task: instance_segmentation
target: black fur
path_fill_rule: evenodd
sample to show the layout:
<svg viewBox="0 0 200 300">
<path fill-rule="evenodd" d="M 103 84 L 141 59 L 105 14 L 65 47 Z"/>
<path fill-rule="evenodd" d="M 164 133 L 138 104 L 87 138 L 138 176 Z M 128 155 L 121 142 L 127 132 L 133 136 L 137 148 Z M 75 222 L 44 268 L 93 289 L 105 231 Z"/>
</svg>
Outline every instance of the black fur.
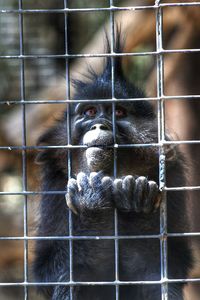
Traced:
<svg viewBox="0 0 200 300">
<path fill-rule="evenodd" d="M 90 173 L 83 158 L 85 149 L 72 151 L 72 170 L 74 179 L 68 182 L 67 167 L 67 151 L 63 149 L 44 150 L 38 156 L 38 160 L 42 165 L 43 181 L 42 186 L 43 191 L 66 191 L 69 202 L 78 214 L 73 214 L 73 235 L 104 236 L 114 235 L 114 220 L 113 207 L 118 207 L 119 227 L 119 235 L 156 234 L 160 233 L 159 214 L 157 199 L 156 181 L 158 184 L 158 148 L 150 147 L 148 148 L 118 149 L 118 158 L 119 182 L 114 181 L 111 168 L 93 175 L 92 181 L 89 179 Z M 73 281 L 115 281 L 115 273 L 114 240 L 74 240 L 73 245 Z M 152 280 L 160 280 L 160 239 L 125 239 L 119 240 L 119 281 Z M 143 143 L 157 142 L 157 123 L 152 104 L 143 100 L 129 103 L 121 103 L 126 109 L 128 115 L 122 120 L 116 120 L 116 136 L 118 144 Z M 43 282 L 69 281 L 69 241 L 50 240 L 46 241 L 39 240 L 36 244 L 34 267 L 35 280 Z M 42 196 L 40 211 L 40 218 L 38 230 L 38 236 L 68 236 L 68 209 L 64 195 L 46 195 Z M 75 80 L 76 92 L 74 99 L 111 99 L 111 62 L 109 58 L 101 76 L 90 70 L 88 83 Z M 186 240 L 182 238 L 168 238 L 168 272 L 169 278 L 186 278 L 192 263 L 191 252 Z M 183 192 L 171 192 L 167 194 L 168 206 L 168 232 L 181 232 L 188 228 L 186 205 L 187 198 Z M 112 117 L 104 114 L 99 117 L 91 119 L 80 112 L 78 118 L 75 112 L 76 106 L 74 103 L 70 111 L 72 122 L 72 144 L 81 144 L 83 135 L 90 130 L 91 126 L 100 123 L 109 131 L 112 126 Z M 120 286 L 120 299 L 127 300 L 161 300 L 161 285 L 151 285 L 130 285 Z M 115 300 L 115 287 L 111 285 L 105 286 L 89 286 L 74 287 L 74 300 Z M 115 97 L 119 99 L 144 97 L 143 93 L 127 81 L 123 74 L 121 61 L 118 57 L 115 61 Z M 168 159 L 168 147 L 167 150 L 167 186 L 178 186 L 186 184 L 184 173 L 182 157 L 178 150 L 173 150 L 175 154 Z M 50 145 L 65 145 L 67 140 L 66 113 L 62 120 L 41 137 L 39 143 Z M 48 299 L 59 300 L 69 300 L 69 286 L 56 286 L 40 288 Z M 169 300 L 183 300 L 182 284 L 169 284 Z M 150 182 L 154 182 L 155 191 L 151 197 L 147 195 Z M 120 39 L 117 35 L 115 52 L 121 52 Z M 77 181 L 83 188 L 80 193 L 77 186 Z M 80 110 L 84 110 L 82 103 Z M 80 175 L 81 170 L 86 173 Z M 126 175 L 133 175 L 127 179 Z M 99 104 L 98 109 L 103 109 Z M 131 194 L 134 187 L 135 192 Z M 107 179 L 105 184 L 105 175 Z"/>
</svg>

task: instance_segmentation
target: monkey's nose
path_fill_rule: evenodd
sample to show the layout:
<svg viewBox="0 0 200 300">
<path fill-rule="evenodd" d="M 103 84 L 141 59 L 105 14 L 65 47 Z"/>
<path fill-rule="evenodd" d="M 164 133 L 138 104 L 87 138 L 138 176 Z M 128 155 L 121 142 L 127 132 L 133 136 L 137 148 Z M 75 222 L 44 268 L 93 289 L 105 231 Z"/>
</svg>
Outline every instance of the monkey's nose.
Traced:
<svg viewBox="0 0 200 300">
<path fill-rule="evenodd" d="M 91 128 L 90 130 L 109 130 L 109 127 L 107 125 L 103 124 L 94 124 Z"/>
</svg>

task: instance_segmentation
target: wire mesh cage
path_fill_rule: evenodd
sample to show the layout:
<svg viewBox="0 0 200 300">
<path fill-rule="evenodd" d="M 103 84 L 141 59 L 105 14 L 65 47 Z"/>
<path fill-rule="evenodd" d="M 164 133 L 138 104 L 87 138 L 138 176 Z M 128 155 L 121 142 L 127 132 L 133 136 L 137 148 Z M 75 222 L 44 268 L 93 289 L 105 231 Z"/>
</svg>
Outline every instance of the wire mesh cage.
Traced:
<svg viewBox="0 0 200 300">
<path fill-rule="evenodd" d="M 200 280 L 198 260 L 200 231 L 198 218 L 199 198 L 199 176 L 198 172 L 199 134 L 198 116 L 199 84 L 198 69 L 200 48 L 198 44 L 199 27 L 200 2 L 156 1 L 86 1 L 52 0 L 47 2 L 19 0 L 6 1 L 0 3 L 0 34 L 1 48 L 0 57 L 1 77 L 0 102 L 1 107 L 0 134 L 0 171 L 1 175 L 0 188 L 0 225 L 0 298 L 5 300 L 20 299 L 44 299 L 37 291 L 38 287 L 46 288 L 46 299 L 88 299 L 90 295 L 96 299 L 151 299 L 158 300 L 183 299 L 180 291 L 176 291 L 176 285 L 184 284 L 184 299 L 192 300 L 198 299 L 200 291 L 198 284 Z M 111 220 L 113 229 L 107 228 L 107 224 L 101 224 L 101 230 L 91 231 L 87 228 L 81 232 L 76 227 L 76 216 L 67 206 L 65 199 L 67 188 L 67 181 L 74 176 L 75 163 L 72 156 L 77 150 L 84 151 L 87 147 L 82 144 L 74 144 L 72 137 L 72 117 L 71 110 L 74 104 L 103 105 L 110 103 L 113 144 L 109 145 L 112 150 L 112 178 L 119 178 L 118 162 L 120 149 L 134 150 L 141 149 L 154 149 L 157 154 L 157 182 L 162 199 L 158 211 L 158 230 L 152 232 L 148 226 L 148 219 L 142 217 L 140 222 L 147 222 L 143 231 L 137 231 L 137 221 L 134 229 L 127 228 L 127 232 L 122 230 L 118 209 L 112 208 Z M 157 126 L 156 130 L 157 138 L 152 142 L 120 144 L 117 138 L 116 111 L 119 103 L 150 103 L 156 112 Z M 36 154 L 44 150 L 50 153 L 62 153 L 66 171 L 65 188 L 58 186 L 41 189 L 40 172 L 34 161 Z M 100 74 L 107 61 L 110 60 L 110 78 L 111 86 L 110 97 L 90 99 L 75 97 L 74 77 L 80 80 L 88 80 L 87 71 L 90 67 Z M 37 230 L 40 225 L 39 207 L 41 197 L 45 198 L 46 207 L 60 196 L 67 209 L 65 228 L 44 229 L 44 235 L 38 235 Z M 123 68 L 129 80 L 147 90 L 147 96 L 116 97 L 116 61 L 120 58 L 123 62 Z M 46 258 L 63 271 L 48 280 L 38 281 L 33 275 L 36 242 L 41 251 L 46 251 Z M 65 110 L 65 138 L 64 143 L 36 144 L 42 132 L 55 125 L 54 117 L 62 117 Z M 186 158 L 180 163 L 187 166 L 186 172 L 187 182 L 181 181 L 182 175 L 175 162 L 172 175 L 166 172 L 170 160 L 168 156 L 177 146 Z M 181 203 L 174 214 L 181 226 L 169 231 L 172 221 L 168 218 L 174 194 L 186 199 L 186 208 Z M 192 263 L 187 261 L 189 254 L 177 251 L 186 258 L 178 256 L 170 251 L 168 245 L 172 239 L 180 248 L 184 247 L 182 241 L 188 242 L 193 258 Z M 102 257 L 105 270 L 98 276 L 88 267 L 95 255 Z M 185 262 L 189 270 L 186 275 L 173 277 L 169 262 L 180 267 L 180 260 Z M 116 24 L 120 24 L 121 35 L 126 36 L 123 53 L 115 50 L 116 38 Z M 139 254 L 130 252 L 130 248 L 148 252 L 148 247 L 154 249 L 152 261 L 146 264 Z M 58 244 L 58 254 L 53 254 L 45 249 L 54 243 Z M 66 248 L 67 255 L 61 258 L 59 254 L 60 248 Z M 85 264 L 75 267 L 79 257 L 83 257 Z M 109 40 L 110 50 L 105 54 L 105 39 Z M 186 214 L 189 221 L 189 227 L 182 226 Z M 123 268 L 135 270 L 126 276 Z M 54 210 L 49 214 L 49 220 L 53 219 Z M 129 265 L 133 255 L 135 265 Z M 112 276 L 106 275 L 107 267 Z M 62 268 L 63 260 L 66 260 L 66 265 Z M 173 141 L 167 137 L 173 135 Z M 121 175 L 139 175 L 126 173 Z M 126 216 L 128 225 L 130 216 Z M 131 169 L 127 164 L 127 172 Z"/>
</svg>

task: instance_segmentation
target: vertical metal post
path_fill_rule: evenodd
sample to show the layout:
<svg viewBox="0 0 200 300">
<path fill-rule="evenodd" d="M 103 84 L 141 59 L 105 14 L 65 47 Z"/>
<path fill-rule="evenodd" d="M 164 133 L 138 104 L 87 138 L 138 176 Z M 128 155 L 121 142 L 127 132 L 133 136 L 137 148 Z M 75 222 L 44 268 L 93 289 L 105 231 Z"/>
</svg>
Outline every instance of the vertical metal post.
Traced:
<svg viewBox="0 0 200 300">
<path fill-rule="evenodd" d="M 70 283 L 73 282 L 73 240 L 69 238 L 69 277 Z M 67 110 L 67 142 L 68 146 L 71 145 L 71 130 L 70 109 L 70 103 L 68 103 Z M 66 99 L 69 100 L 70 98 L 70 85 L 69 66 L 69 60 L 70 59 L 66 58 Z M 68 50 L 69 52 L 68 45 L 68 15 L 66 11 L 64 15 L 65 31 L 65 54 L 68 55 Z M 73 233 L 73 226 L 72 213 L 70 209 L 68 212 L 68 223 L 69 229 L 68 227 L 69 232 L 69 236 L 72 237 Z M 68 173 L 68 178 L 66 178 L 66 180 L 70 178 L 71 176 L 72 167 L 71 158 L 71 151 L 69 148 L 67 153 Z M 73 300 L 73 286 L 70 286 L 70 300 Z M 64 0 L 64 9 L 68 9 L 68 0 Z"/>
<path fill-rule="evenodd" d="M 22 57 L 20 59 L 20 93 L 22 109 L 22 145 L 24 149 L 22 151 L 22 186 L 23 192 L 27 192 L 27 168 L 26 161 L 27 163 L 26 154 L 26 150 L 25 148 L 27 143 L 26 142 L 26 108 L 24 103 L 25 97 L 25 86 L 24 65 L 24 58 Z M 24 228 L 24 284 L 25 282 L 24 289 L 24 300 L 28 300 L 28 289 L 26 285 L 28 281 L 28 246 L 27 233 L 28 235 L 27 222 L 28 218 L 27 213 L 27 195 L 24 195 L 24 206 L 23 210 Z M 20 56 L 24 55 L 24 45 L 23 24 L 23 13 L 22 15 L 21 11 L 23 8 L 23 0 L 19 0 L 18 4 L 19 8 L 19 26 L 20 52 Z"/>
<path fill-rule="evenodd" d="M 115 288 L 115 300 L 119 300 L 119 286 L 117 283 L 119 280 L 119 251 L 118 230 L 118 216 L 117 209 L 115 209 L 114 212 L 114 223 L 115 243 L 115 283 L 116 281 Z M 113 168 L 113 174 L 116 179 L 117 175 L 117 158 L 116 137 L 116 113 L 115 115 L 116 107 L 115 102 L 112 102 L 112 123 L 113 135 L 114 145 L 115 145 L 113 150 L 114 152 L 113 157 L 114 161 Z M 115 39 L 115 34 L 114 17 L 114 13 L 111 9 L 110 14 L 110 30 L 111 34 L 110 43 L 110 50 L 112 55 L 114 54 L 114 45 L 116 44 Z M 115 99 L 115 63 L 114 59 L 116 59 L 112 56 L 111 57 L 111 90 L 112 100 Z M 110 8 L 114 7 L 113 6 L 113 0 L 110 0 Z"/>
<path fill-rule="evenodd" d="M 166 167 L 164 147 L 162 143 L 165 139 L 165 132 L 164 99 L 162 99 L 164 92 L 164 69 L 163 54 L 159 52 L 161 52 L 163 48 L 162 46 L 163 26 L 163 14 L 162 9 L 159 5 L 160 1 L 156 1 L 157 6 L 156 13 L 156 37 L 157 53 L 158 51 L 157 58 L 157 97 L 159 98 L 157 107 L 158 111 L 158 141 L 160 145 L 159 152 L 159 187 L 162 192 L 162 201 L 160 209 L 160 231 L 161 235 L 160 244 L 161 266 L 161 288 L 162 300 L 168 300 L 168 285 L 166 281 L 168 277 L 167 262 L 167 198 L 166 191 L 163 191 L 166 181 L 165 167 Z"/>
</svg>

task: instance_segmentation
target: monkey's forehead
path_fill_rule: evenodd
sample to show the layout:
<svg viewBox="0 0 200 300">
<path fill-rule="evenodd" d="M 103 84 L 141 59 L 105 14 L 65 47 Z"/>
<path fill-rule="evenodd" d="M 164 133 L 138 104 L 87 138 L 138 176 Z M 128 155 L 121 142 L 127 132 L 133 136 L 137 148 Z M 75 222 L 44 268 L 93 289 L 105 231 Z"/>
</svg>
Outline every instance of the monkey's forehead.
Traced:
<svg viewBox="0 0 200 300">
<path fill-rule="evenodd" d="M 121 75 L 117 74 L 112 82 L 111 72 L 109 77 L 106 71 L 102 74 L 97 76 L 93 76 L 92 80 L 84 82 L 85 81 L 74 80 L 73 82 L 75 90 L 74 99 L 78 100 L 79 99 L 109 99 L 113 97 L 113 95 L 116 99 L 139 98 L 144 98 L 144 94 L 143 91 L 132 83 L 131 83 L 125 78 Z"/>
<path fill-rule="evenodd" d="M 77 113 L 75 112 L 80 110 L 76 108 L 82 106 L 80 107 L 102 105 L 111 106 L 113 101 L 112 96 L 119 101 L 115 104 L 117 105 L 125 107 L 129 112 L 133 111 L 139 115 L 144 115 L 151 116 L 153 113 L 153 108 L 151 104 L 143 100 L 135 100 L 133 99 L 144 98 L 144 95 L 142 91 L 122 77 L 116 75 L 114 85 L 113 87 L 112 82 L 104 72 L 102 75 L 94 77 L 91 82 L 76 81 L 75 86 L 76 90 L 72 101 L 70 105 L 70 110 L 72 114 Z M 114 95 L 112 95 L 112 89 L 114 86 Z M 76 103 L 80 101 L 80 104 Z"/>
</svg>

